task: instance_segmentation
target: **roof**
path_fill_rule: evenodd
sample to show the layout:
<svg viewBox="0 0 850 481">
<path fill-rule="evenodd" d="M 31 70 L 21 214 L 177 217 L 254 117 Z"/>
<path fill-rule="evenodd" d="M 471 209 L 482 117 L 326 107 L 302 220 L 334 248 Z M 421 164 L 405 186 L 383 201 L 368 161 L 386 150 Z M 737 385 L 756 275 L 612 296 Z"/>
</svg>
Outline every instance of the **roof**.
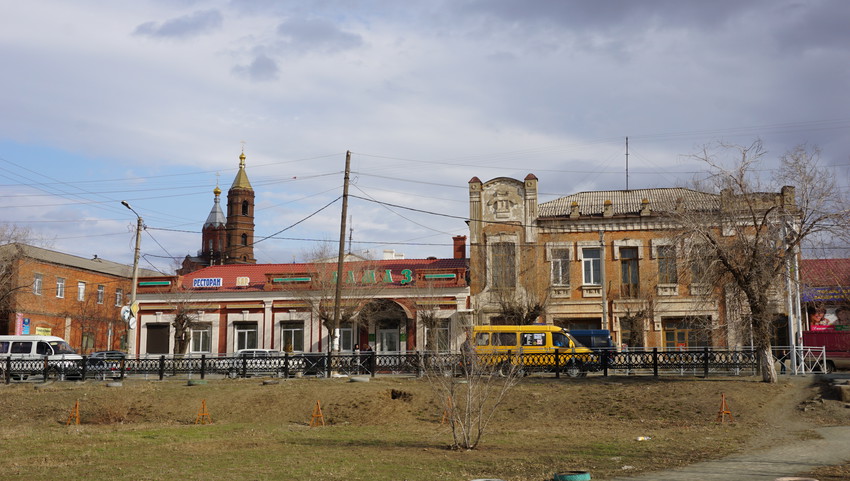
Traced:
<svg viewBox="0 0 850 481">
<path fill-rule="evenodd" d="M 15 243 L 0 245 L 0 250 L 4 253 L 16 248 L 20 248 L 25 256 L 31 258 L 54 264 L 67 266 L 101 273 L 121 277 L 132 278 L 132 266 L 130 266 L 103 259 L 96 256 L 92 259 L 88 259 L 43 248 L 24 244 Z M 139 268 L 139 277 L 158 276 L 162 273 L 151 270 Z"/>
<path fill-rule="evenodd" d="M 220 190 L 217 186 L 214 191 L 215 197 L 214 201 L 214 205 L 209 214 L 204 226 L 205 227 L 211 226 L 214 227 L 224 226 L 226 223 L 226 219 L 220 206 Z"/>
<path fill-rule="evenodd" d="M 605 202 L 611 201 L 614 215 L 638 214 L 641 209 L 643 200 L 648 199 L 650 212 L 673 212 L 679 204 L 687 210 L 716 210 L 719 206 L 719 195 L 682 188 L 654 188 L 648 189 L 610 191 L 592 191 L 573 194 L 540 204 L 539 209 L 539 217 L 556 217 L 569 216 L 573 202 L 578 205 L 580 215 L 590 216 L 603 214 Z"/>
<path fill-rule="evenodd" d="M 801 281 L 803 285 L 811 287 L 828 287 L 837 286 L 850 287 L 850 259 L 803 259 L 800 265 Z"/>
<path fill-rule="evenodd" d="M 254 289 L 263 289 L 266 281 L 266 276 L 270 274 L 302 274 L 315 271 L 317 265 L 321 265 L 324 270 L 329 267 L 335 271 L 335 266 L 328 263 L 295 263 L 291 264 L 238 264 L 209 266 L 185 275 L 182 280 L 182 288 L 192 288 L 194 278 L 221 278 L 221 286 L 217 291 L 232 289 L 237 289 L 237 277 L 246 277 L 250 279 L 249 286 L 240 286 L 237 290 Z M 344 271 L 373 270 L 377 272 L 384 272 L 389 269 L 395 278 L 402 279 L 402 270 L 409 269 L 413 271 L 420 269 L 466 269 L 468 265 L 468 259 L 411 259 L 371 260 L 359 262 L 345 262 Z"/>
<path fill-rule="evenodd" d="M 244 151 L 240 156 L 240 162 L 239 169 L 231 187 L 231 189 L 240 188 L 244 189 L 253 190 L 245 171 L 245 161 L 246 157 Z"/>
</svg>

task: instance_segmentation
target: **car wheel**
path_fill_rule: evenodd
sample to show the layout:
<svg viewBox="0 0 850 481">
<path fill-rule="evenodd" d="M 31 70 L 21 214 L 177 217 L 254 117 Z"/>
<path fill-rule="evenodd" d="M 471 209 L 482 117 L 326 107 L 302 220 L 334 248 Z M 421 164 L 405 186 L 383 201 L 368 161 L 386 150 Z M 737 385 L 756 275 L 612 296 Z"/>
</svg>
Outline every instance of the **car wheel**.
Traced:
<svg viewBox="0 0 850 481">
<path fill-rule="evenodd" d="M 826 369 L 826 373 L 833 373 L 835 370 L 835 365 L 833 361 L 829 360 L 827 360 L 825 364 Z"/>
<path fill-rule="evenodd" d="M 564 372 L 568 377 L 573 378 L 579 377 L 581 375 L 582 371 L 579 365 L 575 362 L 569 362 L 565 367 Z"/>
<path fill-rule="evenodd" d="M 235 379 L 239 377 L 239 376 L 238 372 L 234 370 L 230 370 L 227 374 L 227 377 L 231 379 Z"/>
</svg>

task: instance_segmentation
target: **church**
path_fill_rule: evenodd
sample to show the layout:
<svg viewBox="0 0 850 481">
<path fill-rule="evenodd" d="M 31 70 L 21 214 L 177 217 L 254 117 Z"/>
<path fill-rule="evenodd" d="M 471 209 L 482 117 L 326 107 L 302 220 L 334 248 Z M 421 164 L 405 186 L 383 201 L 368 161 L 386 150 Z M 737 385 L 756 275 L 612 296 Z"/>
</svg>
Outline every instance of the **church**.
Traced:
<svg viewBox="0 0 850 481">
<path fill-rule="evenodd" d="M 186 256 L 177 274 L 184 275 L 208 266 L 236 264 L 256 264 L 253 248 L 254 238 L 254 217 L 255 195 L 245 169 L 246 156 L 243 151 L 239 157 L 239 169 L 227 194 L 227 216 L 223 213 L 220 203 L 221 190 L 217 184 L 214 190 L 214 204 L 202 229 L 202 246 L 196 256 Z"/>
</svg>

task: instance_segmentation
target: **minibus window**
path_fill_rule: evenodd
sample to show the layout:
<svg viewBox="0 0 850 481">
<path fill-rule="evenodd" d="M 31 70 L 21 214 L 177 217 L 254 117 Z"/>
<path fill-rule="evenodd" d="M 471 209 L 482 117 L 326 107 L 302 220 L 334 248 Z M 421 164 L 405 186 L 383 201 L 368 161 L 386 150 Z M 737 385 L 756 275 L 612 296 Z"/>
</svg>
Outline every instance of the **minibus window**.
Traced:
<svg viewBox="0 0 850 481">
<path fill-rule="evenodd" d="M 48 343 L 53 348 L 54 354 L 60 355 L 61 354 L 76 354 L 76 352 L 67 342 L 63 341 L 52 341 Z"/>
<path fill-rule="evenodd" d="M 0 342 L 0 353 L 8 353 L 9 351 L 9 341 L 4 341 Z"/>
<path fill-rule="evenodd" d="M 517 338 L 516 333 L 510 332 L 512 333 L 494 333 L 493 340 L 493 345 L 504 346 L 516 346 L 517 342 Z"/>
<path fill-rule="evenodd" d="M 570 343 L 569 342 L 569 338 L 562 333 L 554 332 L 553 331 L 552 336 L 553 347 L 569 347 Z"/>
<path fill-rule="evenodd" d="M 522 346 L 544 346 L 546 333 L 523 333 L 521 334 Z"/>
<path fill-rule="evenodd" d="M 477 333 L 475 339 L 475 345 L 478 346 L 485 346 L 489 344 L 489 333 Z"/>
<path fill-rule="evenodd" d="M 36 353 L 39 355 L 52 355 L 53 351 L 47 342 L 39 341 L 36 346 Z"/>
<path fill-rule="evenodd" d="M 12 343 L 12 347 L 11 352 L 15 354 L 30 354 L 32 345 L 31 347 L 32 341 L 18 341 Z"/>
<path fill-rule="evenodd" d="M 574 347 L 585 347 L 585 346 L 571 335 L 567 335 L 572 343 Z"/>
</svg>

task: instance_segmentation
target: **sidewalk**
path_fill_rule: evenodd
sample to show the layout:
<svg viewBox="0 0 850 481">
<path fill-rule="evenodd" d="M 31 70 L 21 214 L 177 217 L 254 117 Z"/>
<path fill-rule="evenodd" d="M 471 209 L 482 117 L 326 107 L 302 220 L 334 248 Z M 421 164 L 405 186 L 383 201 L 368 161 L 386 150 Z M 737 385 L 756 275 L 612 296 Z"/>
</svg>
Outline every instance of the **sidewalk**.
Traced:
<svg viewBox="0 0 850 481">
<path fill-rule="evenodd" d="M 715 481 L 772 481 L 779 477 L 796 475 L 810 471 L 820 466 L 841 464 L 850 461 L 850 425 L 815 429 L 823 438 L 801 441 L 758 452 L 732 456 L 719 460 L 703 462 L 672 470 L 645 474 L 632 477 L 615 477 L 611 481 Z"/>
</svg>

